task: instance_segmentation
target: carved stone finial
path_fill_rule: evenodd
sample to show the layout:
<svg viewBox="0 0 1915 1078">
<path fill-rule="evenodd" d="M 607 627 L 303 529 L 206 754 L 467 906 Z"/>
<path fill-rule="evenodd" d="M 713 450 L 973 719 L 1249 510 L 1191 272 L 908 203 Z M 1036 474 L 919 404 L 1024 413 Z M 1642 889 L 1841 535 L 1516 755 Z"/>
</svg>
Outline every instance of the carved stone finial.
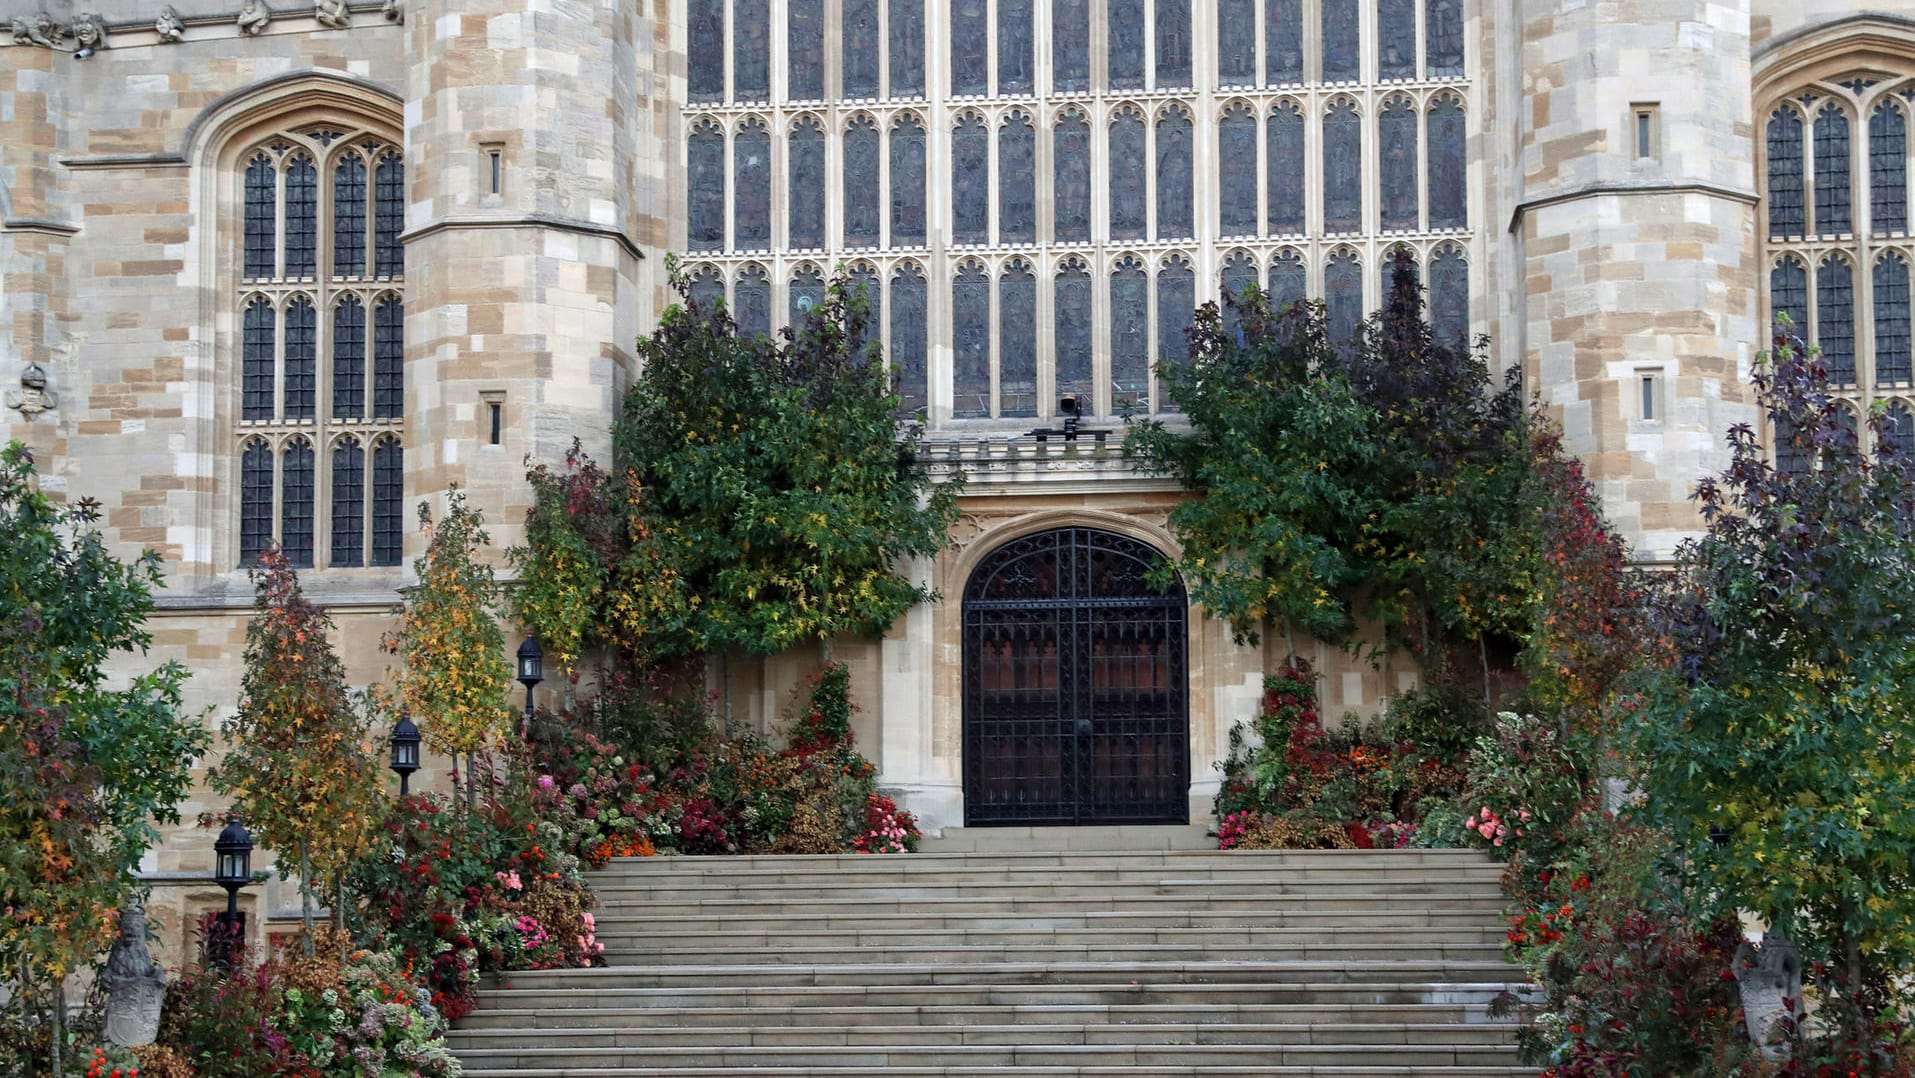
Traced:
<svg viewBox="0 0 1915 1078">
<path fill-rule="evenodd" d="M 57 396 L 47 388 L 48 380 L 44 369 L 37 363 L 29 362 L 23 370 L 20 379 L 21 389 L 8 392 L 6 399 L 7 406 L 18 411 L 30 422 L 41 413 L 53 409 L 57 403 Z"/>
<path fill-rule="evenodd" d="M 145 911 L 141 905 L 134 903 L 122 909 L 119 920 L 120 932 L 111 950 L 101 979 L 107 991 L 105 1034 L 110 1043 L 126 1047 L 150 1044 L 156 1039 L 166 984 L 165 974 L 152 959 L 145 942 Z"/>
<path fill-rule="evenodd" d="M 31 45 L 60 50 L 58 42 L 61 32 L 48 13 L 42 11 L 29 16 L 16 16 L 12 23 L 13 42 L 17 45 Z"/>
<path fill-rule="evenodd" d="M 1786 1018 L 1799 1020 L 1802 970 L 1800 956 L 1793 944 L 1781 931 L 1772 929 L 1766 933 L 1759 949 L 1744 941 L 1738 948 L 1732 966 L 1739 986 L 1748 1033 L 1758 1052 L 1766 1059 L 1780 1058 L 1780 1023 Z"/>
<path fill-rule="evenodd" d="M 67 32 L 74 38 L 76 50 L 98 50 L 106 47 L 106 26 L 100 15 L 93 13 L 83 13 L 76 18 Z"/>
<path fill-rule="evenodd" d="M 184 24 L 173 5 L 167 4 L 162 10 L 155 23 L 155 30 L 161 43 L 176 43 L 183 39 L 184 33 Z"/>
<path fill-rule="evenodd" d="M 264 30 L 272 17 L 272 12 L 263 0 L 246 0 L 237 18 L 236 23 L 241 32 L 249 36 L 256 36 Z"/>
<path fill-rule="evenodd" d="M 388 22 L 397 23 L 403 23 L 405 15 L 402 0 L 385 0 L 382 10 L 382 14 Z"/>
<path fill-rule="evenodd" d="M 315 0 L 314 16 L 322 25 L 332 28 L 347 28 L 350 24 L 350 12 L 345 0 Z"/>
</svg>

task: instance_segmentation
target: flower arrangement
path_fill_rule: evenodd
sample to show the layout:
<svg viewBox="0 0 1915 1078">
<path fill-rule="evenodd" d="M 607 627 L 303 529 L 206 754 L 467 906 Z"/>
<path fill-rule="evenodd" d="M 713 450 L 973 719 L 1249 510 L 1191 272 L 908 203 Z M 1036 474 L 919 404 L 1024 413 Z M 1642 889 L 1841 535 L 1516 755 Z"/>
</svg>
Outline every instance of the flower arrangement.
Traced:
<svg viewBox="0 0 1915 1078">
<path fill-rule="evenodd" d="M 915 852 L 921 835 L 912 814 L 897 807 L 891 798 L 873 792 L 865 802 L 863 830 L 853 843 L 853 849 L 860 853 L 900 853 Z"/>
</svg>

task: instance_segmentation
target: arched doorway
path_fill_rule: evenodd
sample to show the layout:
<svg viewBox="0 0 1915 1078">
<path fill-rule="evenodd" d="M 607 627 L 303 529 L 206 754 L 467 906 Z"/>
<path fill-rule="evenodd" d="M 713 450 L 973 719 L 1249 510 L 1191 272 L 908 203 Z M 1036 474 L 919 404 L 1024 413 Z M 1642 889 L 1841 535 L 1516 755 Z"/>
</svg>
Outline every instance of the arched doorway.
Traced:
<svg viewBox="0 0 1915 1078">
<path fill-rule="evenodd" d="M 968 579 L 963 598 L 963 762 L 966 825 L 1129 823 L 1182 823 L 1188 820 L 1187 606 L 1184 589 L 1174 575 L 1167 590 L 1153 590 L 1146 578 L 1165 558 L 1146 543 L 1109 532 L 1073 526 L 1011 540 L 985 557 Z"/>
</svg>

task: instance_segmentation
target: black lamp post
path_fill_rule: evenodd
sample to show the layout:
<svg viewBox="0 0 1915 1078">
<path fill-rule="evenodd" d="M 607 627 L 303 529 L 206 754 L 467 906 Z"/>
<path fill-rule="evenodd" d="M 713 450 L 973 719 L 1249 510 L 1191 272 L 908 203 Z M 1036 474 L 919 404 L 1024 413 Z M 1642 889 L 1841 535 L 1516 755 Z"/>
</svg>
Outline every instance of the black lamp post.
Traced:
<svg viewBox="0 0 1915 1078">
<path fill-rule="evenodd" d="M 239 943 L 244 937 L 244 918 L 237 908 L 237 892 L 251 882 L 250 860 L 254 842 L 237 813 L 233 813 L 215 843 L 215 882 L 228 892 L 228 908 L 219 919 L 222 937 L 214 960 L 223 968 L 230 969 L 234 966 Z"/>
<path fill-rule="evenodd" d="M 534 687 L 542 681 L 542 649 L 535 636 L 528 636 L 517 651 L 518 672 L 516 679 L 526 687 L 525 732 L 529 732 L 534 714 Z"/>
<path fill-rule="evenodd" d="M 418 729 L 409 716 L 409 712 L 402 710 L 399 720 L 395 725 L 390 736 L 390 769 L 398 775 L 401 783 L 400 797 L 409 796 L 409 776 L 420 769 L 420 752 L 421 736 Z"/>
</svg>

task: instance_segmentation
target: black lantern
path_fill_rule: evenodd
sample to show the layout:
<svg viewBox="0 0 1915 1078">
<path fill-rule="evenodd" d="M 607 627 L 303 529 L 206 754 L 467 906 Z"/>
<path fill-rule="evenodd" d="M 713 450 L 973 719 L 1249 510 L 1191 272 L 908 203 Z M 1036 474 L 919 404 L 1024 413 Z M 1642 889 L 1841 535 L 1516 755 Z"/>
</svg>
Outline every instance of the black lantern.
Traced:
<svg viewBox="0 0 1915 1078">
<path fill-rule="evenodd" d="M 517 680 L 526 687 L 525 731 L 529 732 L 534 714 L 534 687 L 542 681 L 542 649 L 535 636 L 528 636 L 517 651 L 518 671 Z"/>
<path fill-rule="evenodd" d="M 221 938 L 215 948 L 215 960 L 221 967 L 229 969 L 235 964 L 235 955 L 244 932 L 244 921 L 237 908 L 237 892 L 251 882 L 251 856 L 254 840 L 242 823 L 238 814 L 234 813 L 215 841 L 215 882 L 228 892 L 228 908 L 219 920 Z"/>
<path fill-rule="evenodd" d="M 409 716 L 409 712 L 402 710 L 399 720 L 395 725 L 390 736 L 390 769 L 400 777 L 401 784 L 400 797 L 409 796 L 409 776 L 420 769 L 420 751 L 421 737 L 418 729 Z"/>
</svg>

